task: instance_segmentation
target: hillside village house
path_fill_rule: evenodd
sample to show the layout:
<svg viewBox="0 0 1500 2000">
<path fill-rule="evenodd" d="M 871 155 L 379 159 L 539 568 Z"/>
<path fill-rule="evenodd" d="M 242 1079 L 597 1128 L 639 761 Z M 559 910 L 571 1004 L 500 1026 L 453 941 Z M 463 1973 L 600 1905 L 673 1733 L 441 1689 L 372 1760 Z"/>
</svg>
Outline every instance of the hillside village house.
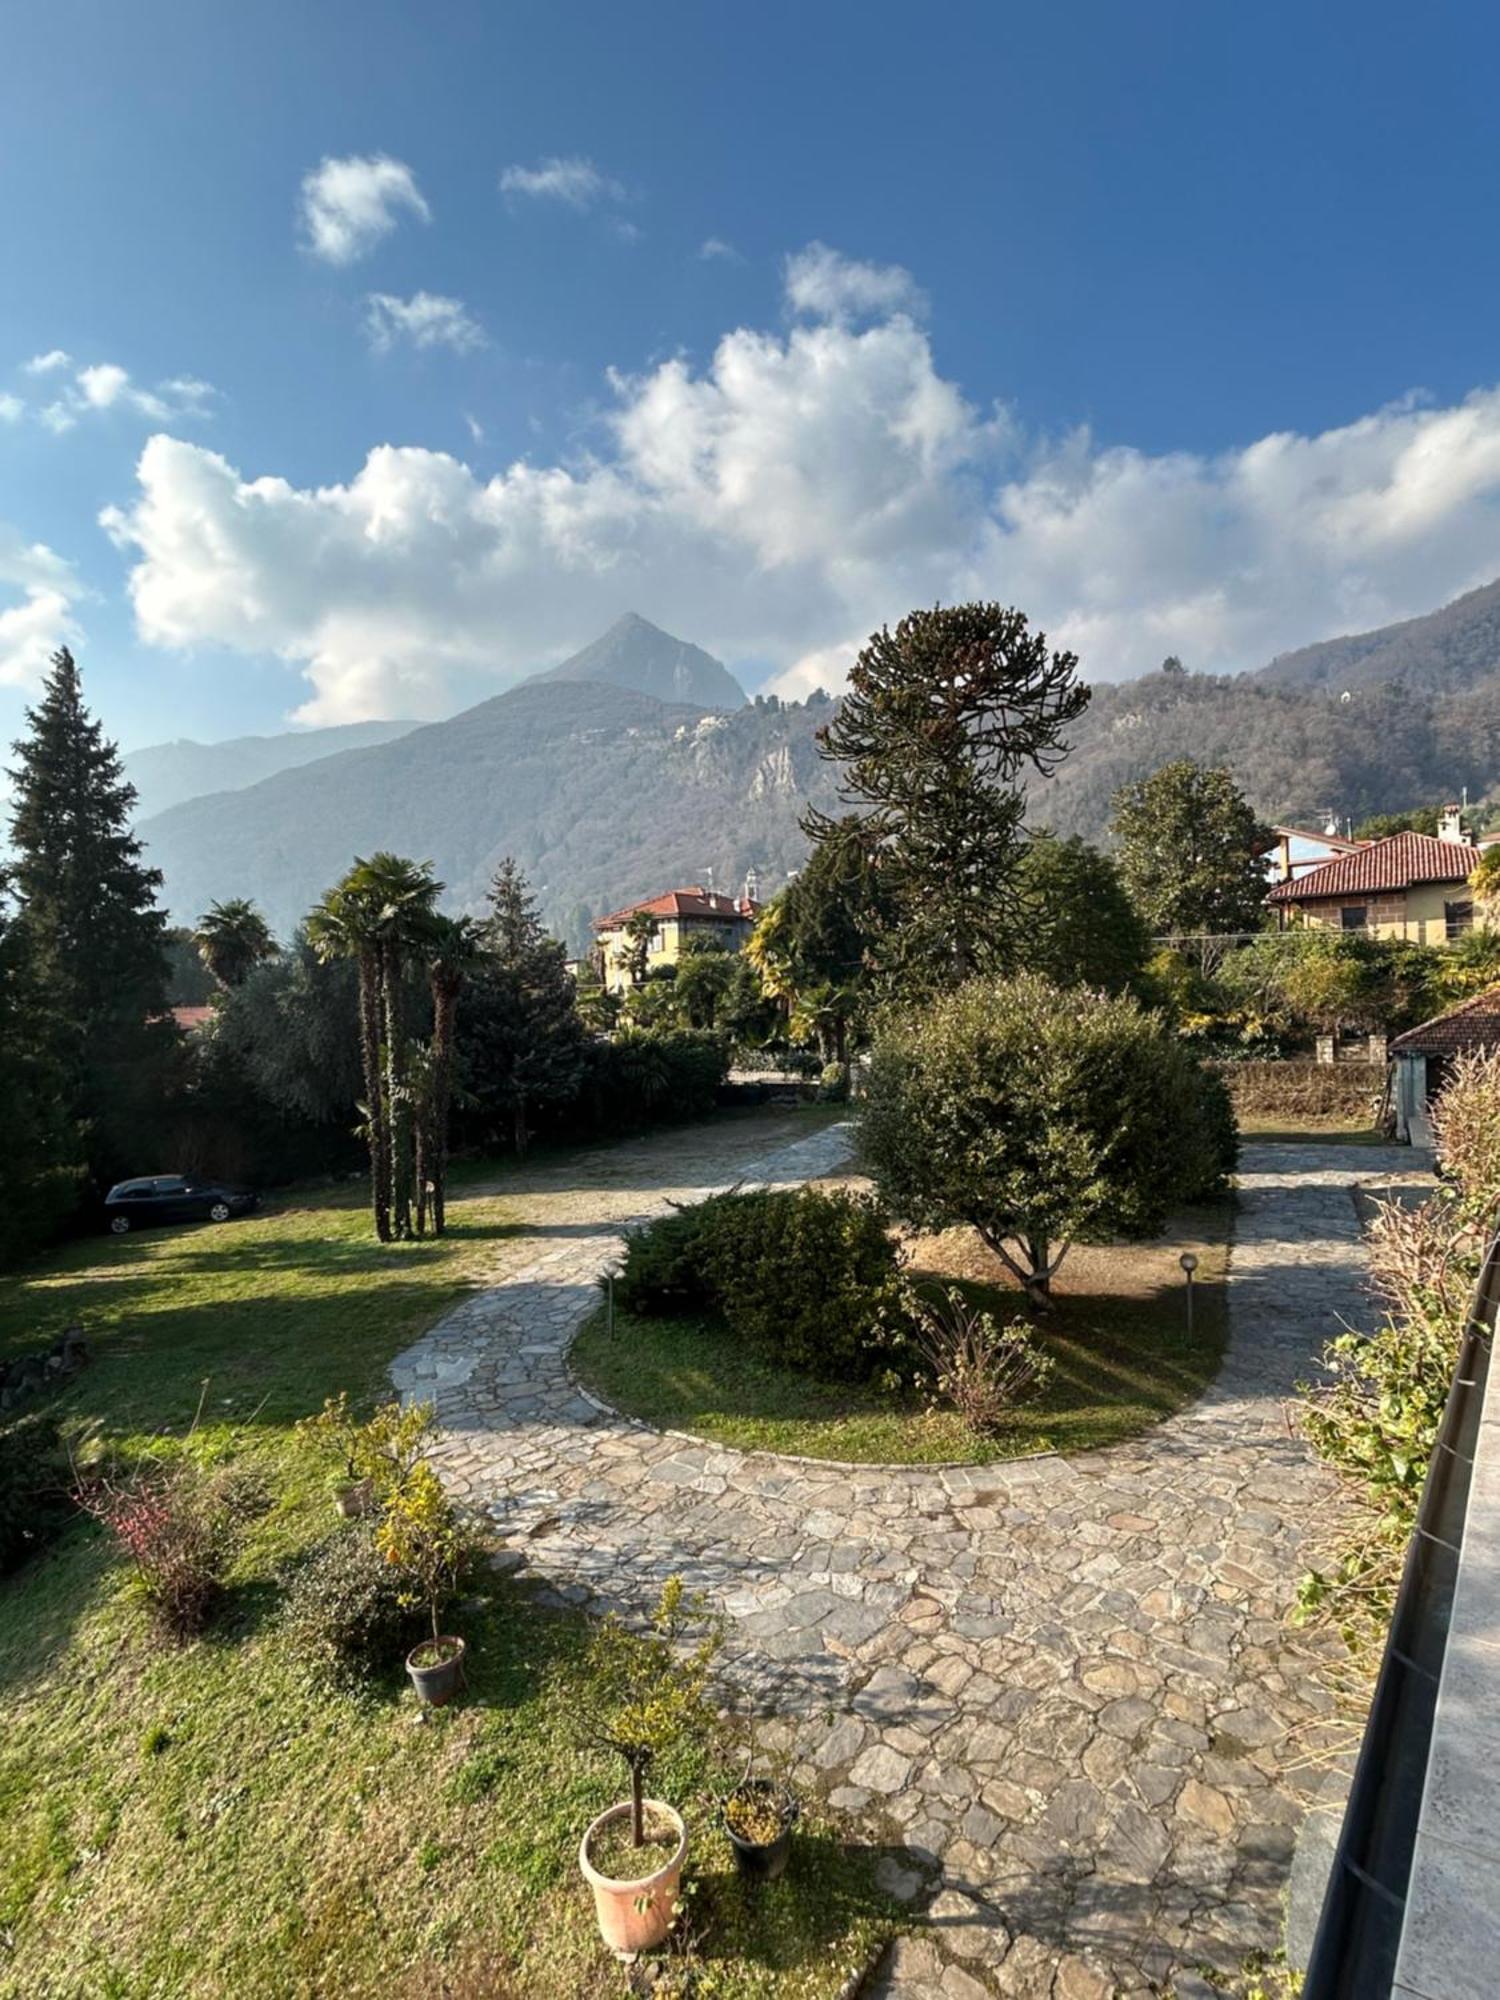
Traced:
<svg viewBox="0 0 1500 2000">
<path fill-rule="evenodd" d="M 744 947 L 763 906 L 754 899 L 752 877 L 743 896 L 736 897 L 700 886 L 672 890 L 597 919 L 593 925 L 601 957 L 603 982 L 610 993 L 622 993 L 631 989 L 632 941 L 626 931 L 632 917 L 645 912 L 656 924 L 648 942 L 646 962 L 648 971 L 676 965 L 688 940 L 695 939 L 732 950 Z"/>
<path fill-rule="evenodd" d="M 1444 814 L 1437 837 L 1406 832 L 1359 844 L 1318 865 L 1277 882 L 1267 898 L 1283 929 L 1294 924 L 1428 944 L 1452 943 L 1475 924 L 1475 906 L 1467 881 L 1481 858 L 1481 849 L 1465 840 L 1457 808 Z"/>
<path fill-rule="evenodd" d="M 1493 987 L 1396 1037 L 1390 1045 L 1392 1068 L 1390 1111 L 1395 1138 L 1429 1146 L 1432 1137 L 1428 1117 L 1430 1102 L 1444 1088 L 1455 1056 L 1500 1050 L 1500 987 Z"/>
</svg>

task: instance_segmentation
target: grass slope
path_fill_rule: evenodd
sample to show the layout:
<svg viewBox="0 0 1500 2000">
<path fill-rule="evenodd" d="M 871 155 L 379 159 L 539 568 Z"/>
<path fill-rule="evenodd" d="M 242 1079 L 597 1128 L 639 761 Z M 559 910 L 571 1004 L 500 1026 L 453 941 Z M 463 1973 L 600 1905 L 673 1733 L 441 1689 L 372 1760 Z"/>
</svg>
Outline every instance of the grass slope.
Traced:
<svg viewBox="0 0 1500 2000">
<path fill-rule="evenodd" d="M 1059 1277 L 1055 1312 L 1035 1328 L 1055 1366 L 1040 1397 L 1018 1409 L 1002 1434 L 979 1439 L 950 1411 L 894 1400 L 872 1383 L 821 1382 L 766 1361 L 717 1320 L 649 1318 L 616 1313 L 612 1337 L 602 1310 L 583 1327 L 571 1353 L 583 1383 L 615 1407 L 665 1428 L 681 1430 L 732 1446 L 839 1460 L 881 1463 L 992 1462 L 1043 1450 L 1076 1452 L 1113 1444 L 1138 1433 L 1197 1398 L 1214 1378 L 1222 1355 L 1226 1328 L 1227 1209 L 1186 1214 L 1168 1239 L 1144 1246 L 1074 1250 Z M 957 1282 L 1004 1321 L 1019 1311 L 1017 1295 L 992 1282 L 995 1260 L 967 1232 L 956 1231 L 918 1244 L 913 1274 Z M 1200 1257 L 1193 1335 L 1187 1336 L 1178 1254 L 1190 1245 Z"/>
<path fill-rule="evenodd" d="M 420 1721 L 399 1670 L 368 1698 L 329 1697 L 310 1688 L 279 1640 L 278 1601 L 288 1565 L 334 1527 L 320 1463 L 290 1426 L 341 1386 L 367 1401 L 381 1392 L 385 1364 L 484 1268 L 536 1253 L 519 1200 L 489 1194 L 456 1203 L 453 1233 L 441 1243 L 379 1247 L 351 1200 L 324 1198 L 235 1225 L 81 1244 L 0 1284 L 0 1351 L 35 1343 L 73 1318 L 83 1320 L 97 1357 L 59 1401 L 69 1420 L 139 1449 L 159 1430 L 183 1431 L 204 1399 L 195 1450 L 233 1454 L 261 1468 L 276 1499 L 243 1548 L 227 1614 L 210 1638 L 178 1651 L 149 1639 L 122 1568 L 86 1523 L 0 1588 L 0 1994 L 39 2000 L 159 2000 L 178 1995 L 583 1995 L 619 1992 L 619 1972 L 603 1956 L 574 1860 L 582 1827 L 621 1791 L 620 1774 L 573 1742 L 565 1680 L 585 1626 L 500 1583 L 457 1616 L 470 1643 L 471 1695 L 463 1707 Z M 688 1806 L 702 1872 L 696 1907 L 717 1994 L 829 1995 L 890 1926 L 866 1853 L 845 1849 L 813 1813 L 794 1874 L 750 1909 L 706 1800 L 727 1782 L 712 1750 L 699 1746 L 660 1770 L 657 1789 Z"/>
</svg>

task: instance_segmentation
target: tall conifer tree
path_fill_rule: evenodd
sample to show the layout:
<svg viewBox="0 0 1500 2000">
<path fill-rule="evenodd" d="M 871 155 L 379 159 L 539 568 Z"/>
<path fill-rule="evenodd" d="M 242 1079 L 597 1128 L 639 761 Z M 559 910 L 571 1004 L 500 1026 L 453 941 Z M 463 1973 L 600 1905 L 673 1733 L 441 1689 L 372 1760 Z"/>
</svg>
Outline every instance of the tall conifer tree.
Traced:
<svg viewBox="0 0 1500 2000">
<path fill-rule="evenodd" d="M 155 903 L 161 873 L 146 866 L 128 823 L 136 792 L 124 779 L 117 751 L 83 703 L 79 673 L 70 651 L 56 653 L 38 705 L 27 712 L 28 733 L 14 746 L 12 835 L 17 949 L 26 963 L 42 1043 L 97 1184 L 142 1165 L 140 1151 L 160 1125 L 179 1037 L 169 1013 L 164 914 Z"/>
</svg>

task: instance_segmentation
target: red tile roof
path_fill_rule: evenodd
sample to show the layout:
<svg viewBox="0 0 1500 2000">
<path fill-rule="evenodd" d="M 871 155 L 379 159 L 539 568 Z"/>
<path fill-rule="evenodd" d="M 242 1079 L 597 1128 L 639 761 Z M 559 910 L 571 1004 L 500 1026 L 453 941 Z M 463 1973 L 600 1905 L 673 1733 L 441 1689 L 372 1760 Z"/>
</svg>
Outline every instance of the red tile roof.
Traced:
<svg viewBox="0 0 1500 2000">
<path fill-rule="evenodd" d="M 762 905 L 754 901 L 704 889 L 700 886 L 670 891 L 595 920 L 593 928 L 602 932 L 621 928 L 639 911 L 662 919 L 685 918 L 753 921 L 760 913 Z"/>
<path fill-rule="evenodd" d="M 205 1022 L 213 1018 L 215 1010 L 211 1005 L 174 1006 L 171 1011 L 175 1024 L 186 1032 L 191 1032 Z"/>
<path fill-rule="evenodd" d="M 1372 842 L 1289 881 L 1277 884 L 1268 896 L 1272 903 L 1297 903 L 1309 900 L 1395 891 L 1426 883 L 1457 883 L 1465 881 L 1481 859 L 1477 847 L 1406 831 Z"/>
<path fill-rule="evenodd" d="M 1392 1040 L 1390 1047 L 1392 1053 L 1426 1054 L 1448 1054 L 1480 1048 L 1500 1047 L 1500 986 L 1495 986 L 1438 1016 L 1420 1024 Z"/>
</svg>

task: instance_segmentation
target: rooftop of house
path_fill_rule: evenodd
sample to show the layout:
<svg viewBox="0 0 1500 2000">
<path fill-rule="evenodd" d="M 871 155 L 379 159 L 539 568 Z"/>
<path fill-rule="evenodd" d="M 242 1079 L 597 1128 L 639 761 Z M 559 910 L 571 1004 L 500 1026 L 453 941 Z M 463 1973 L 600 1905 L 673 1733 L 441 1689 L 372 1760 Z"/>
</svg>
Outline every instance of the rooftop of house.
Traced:
<svg viewBox="0 0 1500 2000">
<path fill-rule="evenodd" d="M 1406 831 L 1364 844 L 1270 890 L 1269 900 L 1274 903 L 1293 903 L 1316 899 L 1399 891 L 1423 884 L 1463 883 L 1481 860 L 1480 850 L 1467 842 Z"/>
<path fill-rule="evenodd" d="M 1479 1048 L 1500 1047 L 1500 984 L 1406 1031 L 1390 1043 L 1391 1054 L 1429 1055 L 1452 1054 Z"/>
<path fill-rule="evenodd" d="M 595 920 L 593 927 L 597 933 L 622 929 L 635 914 L 645 913 L 662 920 L 681 919 L 754 921 L 763 906 L 749 897 L 736 897 L 699 886 L 668 891 Z"/>
<path fill-rule="evenodd" d="M 211 1005 L 175 1005 L 171 1010 L 172 1016 L 177 1026 L 186 1032 L 191 1032 L 213 1018 L 215 1010 Z"/>
</svg>

